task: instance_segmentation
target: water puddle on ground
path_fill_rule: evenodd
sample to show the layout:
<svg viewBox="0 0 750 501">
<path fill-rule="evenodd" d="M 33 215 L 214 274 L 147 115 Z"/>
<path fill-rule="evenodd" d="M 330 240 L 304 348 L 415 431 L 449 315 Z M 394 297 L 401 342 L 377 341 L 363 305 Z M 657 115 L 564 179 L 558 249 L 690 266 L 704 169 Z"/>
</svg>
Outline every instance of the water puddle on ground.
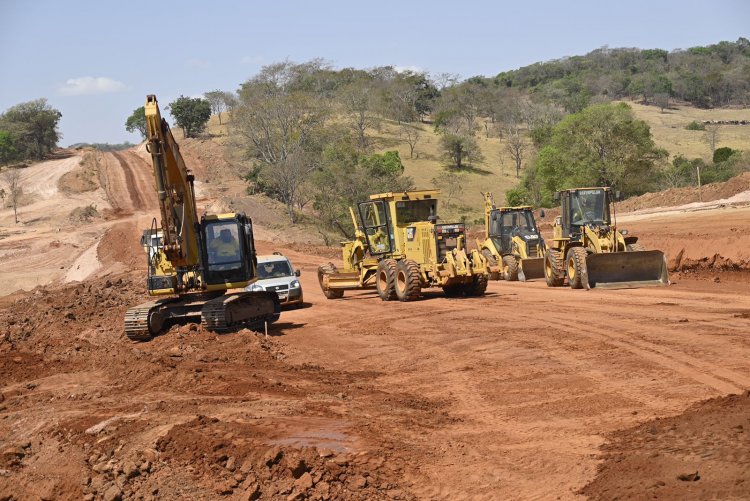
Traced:
<svg viewBox="0 0 750 501">
<path fill-rule="evenodd" d="M 273 445 L 303 447 L 316 447 L 322 449 L 327 449 L 338 452 L 350 452 L 358 450 L 360 445 L 358 437 L 352 436 L 349 432 L 350 424 L 346 421 L 321 418 L 314 418 L 297 417 L 274 419 L 273 430 L 268 430 L 268 443 Z"/>
</svg>

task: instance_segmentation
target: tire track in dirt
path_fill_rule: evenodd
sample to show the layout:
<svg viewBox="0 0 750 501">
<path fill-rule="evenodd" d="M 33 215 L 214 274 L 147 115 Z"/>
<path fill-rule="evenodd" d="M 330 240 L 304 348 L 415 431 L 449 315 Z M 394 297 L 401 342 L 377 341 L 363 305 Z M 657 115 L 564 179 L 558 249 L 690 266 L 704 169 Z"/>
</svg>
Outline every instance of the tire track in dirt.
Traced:
<svg viewBox="0 0 750 501">
<path fill-rule="evenodd" d="M 157 209 L 157 204 L 153 178 L 150 167 L 146 161 L 132 151 L 103 152 L 103 164 L 102 169 L 104 180 L 103 184 L 109 200 L 114 209 L 127 214 Z"/>
</svg>

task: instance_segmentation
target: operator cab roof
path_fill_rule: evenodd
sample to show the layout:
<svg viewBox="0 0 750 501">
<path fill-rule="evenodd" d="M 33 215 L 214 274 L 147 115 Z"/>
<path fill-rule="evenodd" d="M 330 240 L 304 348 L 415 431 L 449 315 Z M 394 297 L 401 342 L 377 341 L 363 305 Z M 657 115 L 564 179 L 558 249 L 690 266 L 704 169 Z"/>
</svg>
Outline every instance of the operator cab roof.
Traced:
<svg viewBox="0 0 750 501">
<path fill-rule="evenodd" d="M 401 192 L 389 192 L 371 195 L 369 200 L 414 200 L 433 199 L 437 199 L 440 193 L 440 190 L 415 190 L 417 191 Z"/>
</svg>

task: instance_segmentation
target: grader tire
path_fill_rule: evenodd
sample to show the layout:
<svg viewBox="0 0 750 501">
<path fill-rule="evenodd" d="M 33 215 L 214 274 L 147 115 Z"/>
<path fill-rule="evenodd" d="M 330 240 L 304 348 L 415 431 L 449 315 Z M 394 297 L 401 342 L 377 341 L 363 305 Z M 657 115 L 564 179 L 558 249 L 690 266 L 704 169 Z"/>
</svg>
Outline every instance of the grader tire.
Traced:
<svg viewBox="0 0 750 501">
<path fill-rule="evenodd" d="M 322 265 L 318 267 L 318 276 L 320 287 L 324 294 L 327 299 L 338 299 L 344 296 L 344 290 L 327 289 L 324 287 L 323 280 L 324 275 L 331 275 L 337 273 L 337 267 L 331 263 Z"/>
<path fill-rule="evenodd" d="M 552 249 L 548 249 L 545 254 L 545 261 L 544 266 L 545 280 L 548 287 L 559 287 L 564 285 L 564 277 L 563 260 L 560 254 L 560 252 Z"/>
<path fill-rule="evenodd" d="M 397 262 L 393 259 L 382 259 L 378 264 L 376 280 L 376 286 L 379 297 L 384 301 L 391 301 L 397 299 L 395 285 L 397 269 Z"/>
<path fill-rule="evenodd" d="M 421 294 L 421 278 L 419 266 L 415 261 L 406 259 L 398 262 L 397 267 L 395 283 L 395 287 L 396 295 L 399 301 L 405 302 L 417 300 Z"/>
<path fill-rule="evenodd" d="M 584 281 L 588 282 L 586 266 L 586 262 L 587 252 L 585 248 L 581 247 L 573 247 L 569 249 L 566 260 L 566 271 L 569 284 L 572 289 L 580 289 L 584 287 Z"/>
<path fill-rule="evenodd" d="M 495 257 L 490 250 L 486 248 L 482 250 L 482 254 L 486 261 L 488 265 L 493 267 L 497 265 L 497 261 Z M 489 274 L 489 280 L 500 280 L 501 276 L 500 272 L 493 272 Z"/>
<path fill-rule="evenodd" d="M 519 264 L 514 255 L 507 255 L 503 257 L 503 279 L 507 281 L 518 281 L 518 272 Z"/>
<path fill-rule="evenodd" d="M 465 292 L 466 296 L 480 296 L 484 295 L 488 284 L 488 276 L 484 274 L 474 275 L 472 283 L 466 285 Z"/>
<path fill-rule="evenodd" d="M 647 251 L 644 245 L 636 242 L 637 243 L 627 244 L 626 247 L 626 251 L 631 252 Z"/>
</svg>

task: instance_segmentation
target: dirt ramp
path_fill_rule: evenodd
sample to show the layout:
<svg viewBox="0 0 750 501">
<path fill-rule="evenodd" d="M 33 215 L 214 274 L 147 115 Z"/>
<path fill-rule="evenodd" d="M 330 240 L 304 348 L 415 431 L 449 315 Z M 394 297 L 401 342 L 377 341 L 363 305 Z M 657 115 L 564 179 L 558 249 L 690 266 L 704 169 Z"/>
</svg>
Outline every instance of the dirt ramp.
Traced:
<svg viewBox="0 0 750 501">
<path fill-rule="evenodd" d="M 603 461 L 594 480 L 580 491 L 592 499 L 747 499 L 750 495 L 750 391 L 743 394 L 713 399 L 693 405 L 681 415 L 648 422 L 634 428 L 614 433 L 607 444 L 602 447 Z"/>
</svg>

